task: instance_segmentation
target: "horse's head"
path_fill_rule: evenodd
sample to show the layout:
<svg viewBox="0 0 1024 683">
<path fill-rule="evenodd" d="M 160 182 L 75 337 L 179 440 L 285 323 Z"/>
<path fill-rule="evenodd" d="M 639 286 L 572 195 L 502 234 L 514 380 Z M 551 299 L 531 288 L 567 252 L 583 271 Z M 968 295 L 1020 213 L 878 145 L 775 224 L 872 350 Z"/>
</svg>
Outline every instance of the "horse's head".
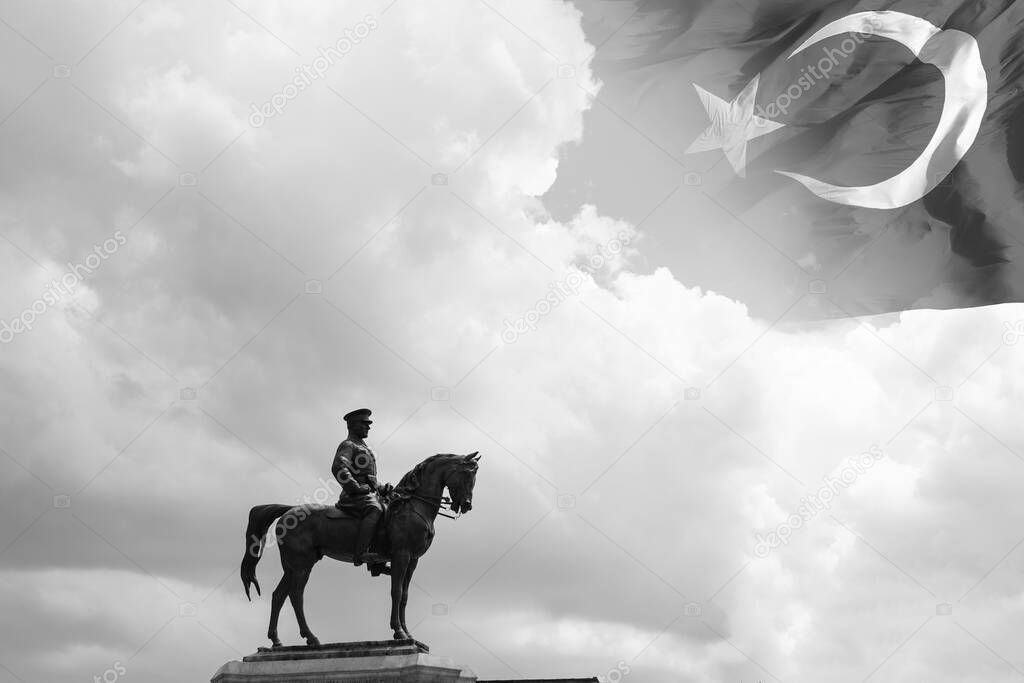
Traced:
<svg viewBox="0 0 1024 683">
<path fill-rule="evenodd" d="M 462 456 L 457 460 L 456 465 L 449 474 L 445 483 L 449 491 L 451 500 L 451 510 L 458 514 L 469 512 L 472 508 L 472 499 L 478 465 L 481 456 L 477 452 Z"/>
</svg>

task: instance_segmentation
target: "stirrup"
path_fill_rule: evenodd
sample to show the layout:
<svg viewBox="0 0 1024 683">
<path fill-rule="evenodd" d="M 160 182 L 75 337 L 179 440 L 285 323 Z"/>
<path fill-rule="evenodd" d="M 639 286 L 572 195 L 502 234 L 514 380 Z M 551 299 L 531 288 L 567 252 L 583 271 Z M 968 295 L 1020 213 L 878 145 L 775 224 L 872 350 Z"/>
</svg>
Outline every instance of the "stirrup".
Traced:
<svg viewBox="0 0 1024 683">
<path fill-rule="evenodd" d="M 369 567 L 379 563 L 383 564 L 387 562 L 387 558 L 372 550 L 366 550 L 363 554 L 353 557 L 352 562 L 354 566 L 362 566 L 365 562 Z"/>
</svg>

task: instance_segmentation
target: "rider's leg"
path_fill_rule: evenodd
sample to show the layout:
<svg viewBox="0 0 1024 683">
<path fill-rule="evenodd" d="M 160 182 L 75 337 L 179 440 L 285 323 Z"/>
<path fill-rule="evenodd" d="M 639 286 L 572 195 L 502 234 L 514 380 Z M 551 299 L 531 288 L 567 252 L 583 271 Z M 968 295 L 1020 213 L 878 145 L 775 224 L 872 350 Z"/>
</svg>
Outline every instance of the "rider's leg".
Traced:
<svg viewBox="0 0 1024 683">
<path fill-rule="evenodd" d="M 356 566 L 363 564 L 363 557 L 366 553 L 372 540 L 378 522 L 382 513 L 380 509 L 376 507 L 367 507 L 361 520 L 355 546 L 353 558 L 353 564 Z"/>
</svg>

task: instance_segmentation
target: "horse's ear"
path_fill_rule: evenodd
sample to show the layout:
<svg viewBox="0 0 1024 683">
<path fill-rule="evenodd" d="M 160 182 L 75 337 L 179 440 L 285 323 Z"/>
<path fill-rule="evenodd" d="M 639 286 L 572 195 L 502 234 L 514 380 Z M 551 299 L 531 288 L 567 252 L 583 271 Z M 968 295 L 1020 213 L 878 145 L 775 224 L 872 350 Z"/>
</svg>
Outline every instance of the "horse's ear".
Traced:
<svg viewBox="0 0 1024 683">
<path fill-rule="evenodd" d="M 474 462 L 479 461 L 481 457 L 478 452 L 474 452 L 466 456 L 466 459 Z"/>
</svg>

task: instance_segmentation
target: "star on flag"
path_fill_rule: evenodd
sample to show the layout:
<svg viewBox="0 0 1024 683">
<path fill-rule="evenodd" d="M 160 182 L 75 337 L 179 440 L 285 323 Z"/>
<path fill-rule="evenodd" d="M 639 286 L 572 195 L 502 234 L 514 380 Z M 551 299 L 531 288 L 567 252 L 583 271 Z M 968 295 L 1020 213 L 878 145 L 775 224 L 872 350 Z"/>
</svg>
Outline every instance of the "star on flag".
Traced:
<svg viewBox="0 0 1024 683">
<path fill-rule="evenodd" d="M 766 119 L 754 113 L 759 76 L 755 76 L 731 102 L 721 99 L 698 85 L 694 84 L 697 93 L 710 118 L 711 123 L 703 132 L 686 150 L 687 154 L 722 149 L 737 175 L 745 178 L 747 158 L 747 145 L 749 141 L 784 127 L 784 124 Z"/>
</svg>

